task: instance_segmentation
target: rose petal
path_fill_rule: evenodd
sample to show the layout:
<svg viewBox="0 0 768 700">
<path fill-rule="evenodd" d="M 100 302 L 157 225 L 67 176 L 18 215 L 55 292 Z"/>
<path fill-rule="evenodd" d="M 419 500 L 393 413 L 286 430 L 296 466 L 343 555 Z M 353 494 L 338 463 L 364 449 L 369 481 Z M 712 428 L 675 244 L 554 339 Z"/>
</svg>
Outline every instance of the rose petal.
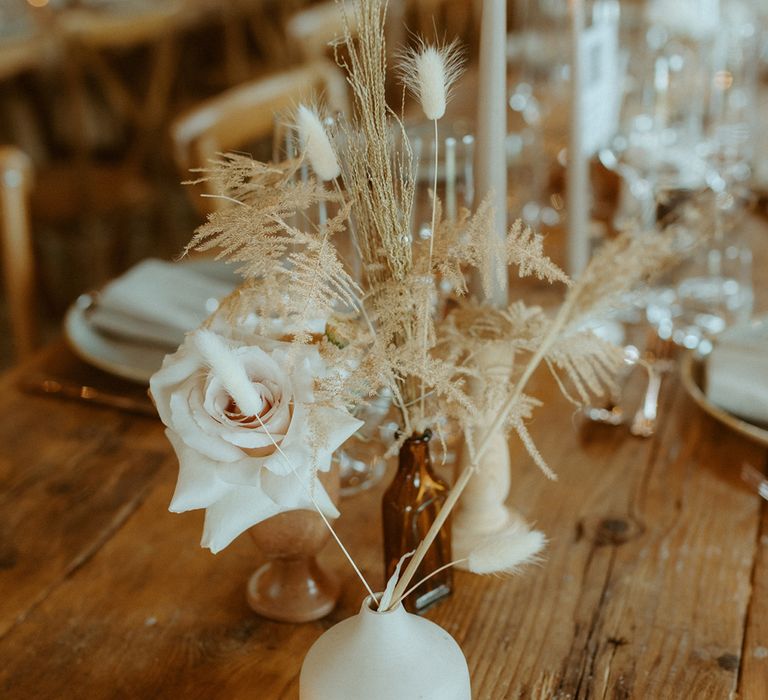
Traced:
<svg viewBox="0 0 768 700">
<path fill-rule="evenodd" d="M 170 398 L 171 419 L 170 426 L 188 446 L 217 461 L 235 461 L 244 457 L 242 450 L 228 443 L 206 430 L 200 423 L 205 420 L 205 415 L 193 416 L 189 397 L 185 397 L 178 393 L 173 393 Z M 194 392 L 189 396 L 193 396 Z"/>
<path fill-rule="evenodd" d="M 299 470 L 311 465 L 312 459 L 312 451 L 309 441 L 308 410 L 303 404 L 294 404 L 292 418 L 287 432 L 280 444 L 280 450 L 265 458 L 264 466 L 273 473 L 280 475 L 290 474 L 294 469 Z"/>
<path fill-rule="evenodd" d="M 201 546 L 208 548 L 215 554 L 222 550 L 244 531 L 256 524 L 283 511 L 259 487 L 249 487 L 241 486 L 234 490 L 217 502 L 207 508 Z"/>
<path fill-rule="evenodd" d="M 285 510 L 295 510 L 299 509 L 314 510 L 318 508 L 329 518 L 339 518 L 339 512 L 320 481 L 312 474 L 305 474 L 303 482 L 295 475 L 282 476 L 266 471 L 262 475 L 261 488 L 273 500 L 276 505 Z"/>
<path fill-rule="evenodd" d="M 318 432 L 326 437 L 324 448 L 332 453 L 365 424 L 363 421 L 355 418 L 345 410 L 332 408 L 327 406 L 313 406 L 312 411 L 312 420 L 317 421 L 321 428 Z"/>
<path fill-rule="evenodd" d="M 239 355 L 242 362 L 249 377 L 261 381 L 270 379 L 279 386 L 285 388 L 287 382 L 290 386 L 290 379 L 285 367 L 278 363 L 274 357 L 266 352 L 257 345 L 239 347 L 234 351 Z"/>
<path fill-rule="evenodd" d="M 170 427 L 171 416 L 170 407 L 170 396 L 182 382 L 199 370 L 201 366 L 200 359 L 187 351 L 183 344 L 176 353 L 165 356 L 162 367 L 150 379 L 150 391 L 163 424 Z"/>
<path fill-rule="evenodd" d="M 271 375 L 281 372 L 281 368 L 266 354 L 257 348 L 258 352 L 242 354 L 247 370 L 254 380 L 253 387 L 256 391 L 270 406 L 264 415 L 254 419 L 247 424 L 233 420 L 226 414 L 224 408 L 229 402 L 229 395 L 216 377 L 211 375 L 206 382 L 205 395 L 202 405 L 195 405 L 195 416 L 207 432 L 214 433 L 227 442 L 246 449 L 257 449 L 273 446 L 274 441 L 281 442 L 290 421 L 290 394 L 286 393 L 291 388 L 284 371 L 281 384 L 280 377 Z M 207 418 L 201 415 L 203 411 L 215 424 L 211 424 Z"/>
<path fill-rule="evenodd" d="M 217 473 L 217 478 L 230 485 L 235 486 L 259 486 L 262 482 L 262 472 L 266 471 L 263 465 L 264 458 L 246 457 L 246 458 L 235 462 L 217 463 L 216 467 Z"/>
<path fill-rule="evenodd" d="M 232 491 L 234 487 L 217 478 L 216 464 L 195 450 L 191 449 L 171 429 L 166 429 L 165 433 L 176 453 L 179 463 L 179 471 L 176 487 L 169 508 L 171 512 L 181 512 L 208 507 Z"/>
<path fill-rule="evenodd" d="M 280 444 L 284 438 L 289 425 L 290 415 L 290 408 L 287 404 L 269 421 L 263 421 L 263 428 L 256 419 L 247 425 L 237 425 L 233 423 L 220 426 L 219 433 L 222 438 L 233 444 L 243 448 L 252 449 L 274 446 L 275 441 Z"/>
<path fill-rule="evenodd" d="M 294 401 L 304 403 L 312 403 L 314 399 L 314 387 L 315 377 L 312 373 L 311 364 L 309 358 L 305 356 L 297 360 L 294 369 L 293 377 L 294 391 Z"/>
<path fill-rule="evenodd" d="M 235 400 L 230 395 L 219 379 L 219 378 L 210 373 L 207 378 L 203 392 L 203 408 L 209 415 L 219 421 L 226 422 L 227 418 L 225 412 L 229 403 Z M 264 397 L 263 392 L 259 391 L 257 384 L 253 384 L 251 388 L 255 389 L 262 403 L 259 412 L 260 414 L 264 408 Z"/>
</svg>

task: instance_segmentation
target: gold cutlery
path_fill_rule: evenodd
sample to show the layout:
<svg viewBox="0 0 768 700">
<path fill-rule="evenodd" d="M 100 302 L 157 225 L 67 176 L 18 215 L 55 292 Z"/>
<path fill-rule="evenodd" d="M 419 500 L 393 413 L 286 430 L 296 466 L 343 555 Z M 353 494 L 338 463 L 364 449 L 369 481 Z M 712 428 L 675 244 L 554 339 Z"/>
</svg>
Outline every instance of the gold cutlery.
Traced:
<svg viewBox="0 0 768 700">
<path fill-rule="evenodd" d="M 763 499 L 768 500 L 768 482 L 763 473 L 749 463 L 745 462 L 742 465 L 741 477 L 743 481 L 753 488 Z"/>
<path fill-rule="evenodd" d="M 640 437 L 651 437 L 655 432 L 658 416 L 659 396 L 663 379 L 663 375 L 674 367 L 672 357 L 674 346 L 671 341 L 659 338 L 655 331 L 649 341 L 643 357 L 637 362 L 645 367 L 648 373 L 648 382 L 644 396 L 630 427 L 631 434 Z"/>
<path fill-rule="evenodd" d="M 93 404 L 117 409 L 142 415 L 156 417 L 157 413 L 149 398 L 143 399 L 139 396 L 127 396 L 113 391 L 100 389 L 95 387 L 50 377 L 34 376 L 20 379 L 19 385 L 22 390 L 29 393 L 82 401 Z"/>
</svg>

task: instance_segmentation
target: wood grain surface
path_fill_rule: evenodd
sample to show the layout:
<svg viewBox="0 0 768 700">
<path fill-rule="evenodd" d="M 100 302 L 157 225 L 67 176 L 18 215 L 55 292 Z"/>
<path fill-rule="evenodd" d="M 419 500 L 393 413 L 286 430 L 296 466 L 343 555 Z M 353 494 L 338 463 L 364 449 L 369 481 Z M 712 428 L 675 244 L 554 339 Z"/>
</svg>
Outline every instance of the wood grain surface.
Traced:
<svg viewBox="0 0 768 700">
<path fill-rule="evenodd" d="M 673 376 L 662 389 L 661 428 L 653 439 L 631 438 L 627 429 L 584 424 L 543 372 L 533 380 L 547 405 L 537 412 L 530 430 L 561 478 L 555 483 L 546 482 L 517 443 L 513 444 L 513 505 L 550 537 L 544 563 L 517 578 L 479 577 L 457 571 L 453 596 L 427 614 L 455 637 L 468 657 L 475 700 L 515 698 L 768 699 L 768 505 L 739 480 L 742 461 L 766 469 L 766 450 L 734 434 L 699 411 Z M 158 420 L 79 403 L 24 394 L 15 387 L 26 373 L 84 371 L 59 343 L 0 379 L 3 401 L 0 428 L 0 697 L 14 700 L 81 698 L 177 698 L 297 700 L 301 660 L 315 639 L 327 628 L 357 611 L 365 592 L 337 550 L 329 544 L 321 557 L 343 580 L 342 601 L 328 619 L 304 625 L 278 624 L 257 617 L 245 604 L 245 583 L 262 559 L 249 537 L 242 537 L 216 557 L 198 547 L 203 514 L 172 515 L 167 511 L 177 467 Z M 343 501 L 339 532 L 374 587 L 382 586 L 379 501 L 383 486 Z M 759 309 L 768 309 L 768 226 L 754 226 Z"/>
</svg>

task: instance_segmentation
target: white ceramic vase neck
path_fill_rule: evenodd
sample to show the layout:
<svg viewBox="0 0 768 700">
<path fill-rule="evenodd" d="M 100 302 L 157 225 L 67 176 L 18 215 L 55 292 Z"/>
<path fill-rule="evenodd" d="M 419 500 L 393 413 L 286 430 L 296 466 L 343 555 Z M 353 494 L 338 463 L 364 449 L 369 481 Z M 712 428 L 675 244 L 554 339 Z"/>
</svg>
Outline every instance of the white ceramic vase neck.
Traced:
<svg viewBox="0 0 768 700">
<path fill-rule="evenodd" d="M 442 628 L 426 619 L 406 612 L 402 605 L 390 612 L 380 613 L 372 609 L 367 598 L 358 614 L 336 625 L 321 636 L 310 649 L 303 663 L 300 679 L 300 700 L 471 700 L 469 673 L 464 655 L 455 640 Z"/>
</svg>

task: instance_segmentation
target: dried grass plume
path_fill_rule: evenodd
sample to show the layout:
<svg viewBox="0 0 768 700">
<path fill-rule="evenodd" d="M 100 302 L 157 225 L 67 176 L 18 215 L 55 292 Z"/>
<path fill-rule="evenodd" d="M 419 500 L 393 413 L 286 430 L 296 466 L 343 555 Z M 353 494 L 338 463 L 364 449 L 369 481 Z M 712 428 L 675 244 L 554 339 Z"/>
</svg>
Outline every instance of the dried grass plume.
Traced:
<svg viewBox="0 0 768 700">
<path fill-rule="evenodd" d="M 304 149 L 308 160 L 312 168 L 319 178 L 324 181 L 334 180 L 339 175 L 341 171 L 337 157 L 328 135 L 316 110 L 301 103 L 296 112 L 296 126 L 301 144 Z"/>
<path fill-rule="evenodd" d="M 539 561 L 539 556 L 546 544 L 546 538 L 542 532 L 528 529 L 521 525 L 507 530 L 485 541 L 469 554 L 467 566 L 470 571 L 477 574 L 517 574 L 524 565 Z"/>
<path fill-rule="evenodd" d="M 419 101 L 426 117 L 431 121 L 438 120 L 444 116 L 451 89 L 461 74 L 466 59 L 456 39 L 448 45 L 430 45 L 420 39 L 416 47 L 411 47 L 402 52 L 400 56 L 399 74 L 402 82 L 414 95 Z"/>
</svg>

